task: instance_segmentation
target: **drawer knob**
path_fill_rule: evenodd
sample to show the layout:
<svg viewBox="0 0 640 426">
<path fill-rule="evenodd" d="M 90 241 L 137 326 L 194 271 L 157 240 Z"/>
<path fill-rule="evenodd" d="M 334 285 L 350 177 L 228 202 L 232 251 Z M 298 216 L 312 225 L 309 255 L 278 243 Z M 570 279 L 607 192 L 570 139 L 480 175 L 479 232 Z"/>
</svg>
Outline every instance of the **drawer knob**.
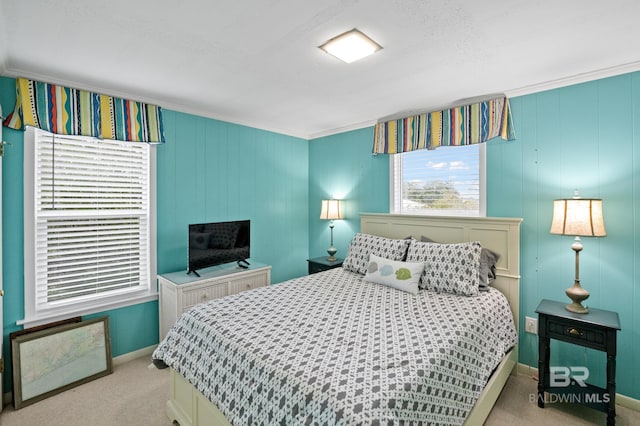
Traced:
<svg viewBox="0 0 640 426">
<path fill-rule="evenodd" d="M 581 337 L 583 336 L 583 332 L 578 329 L 571 327 L 572 328 L 568 328 L 567 330 L 569 334 L 575 337 Z"/>
<path fill-rule="evenodd" d="M 202 300 L 206 300 L 208 297 L 208 295 L 207 294 L 203 294 L 201 297 Z"/>
</svg>

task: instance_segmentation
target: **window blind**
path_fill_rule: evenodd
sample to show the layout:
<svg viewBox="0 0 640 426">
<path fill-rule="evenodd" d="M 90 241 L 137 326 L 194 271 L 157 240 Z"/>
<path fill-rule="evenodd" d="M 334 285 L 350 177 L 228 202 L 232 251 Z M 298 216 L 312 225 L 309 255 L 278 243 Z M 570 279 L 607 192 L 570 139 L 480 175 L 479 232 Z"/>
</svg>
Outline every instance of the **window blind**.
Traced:
<svg viewBox="0 0 640 426">
<path fill-rule="evenodd" d="M 418 150 L 394 155 L 392 159 L 392 203 L 391 210 L 396 213 L 466 216 L 476 216 L 483 215 L 484 193 L 482 166 L 481 145 L 470 145 L 463 147 L 442 147 L 435 150 Z"/>
<path fill-rule="evenodd" d="M 38 130 L 35 140 L 35 272 L 35 292 L 36 312 L 60 306 L 85 301 L 149 287 L 149 200 L 150 152 L 148 144 L 134 144 L 108 140 L 55 135 Z"/>
</svg>

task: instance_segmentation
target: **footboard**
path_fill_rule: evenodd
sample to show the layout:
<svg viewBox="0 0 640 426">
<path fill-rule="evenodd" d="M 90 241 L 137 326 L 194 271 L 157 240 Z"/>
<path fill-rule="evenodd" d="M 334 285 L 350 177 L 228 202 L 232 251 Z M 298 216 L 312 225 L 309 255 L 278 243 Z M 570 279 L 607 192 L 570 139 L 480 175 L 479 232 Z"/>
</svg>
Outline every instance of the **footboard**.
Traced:
<svg viewBox="0 0 640 426">
<path fill-rule="evenodd" d="M 170 420 L 177 422 L 181 426 L 231 426 L 231 424 L 217 408 L 217 407 L 173 369 L 170 369 L 170 396 L 166 406 L 166 413 Z"/>
</svg>

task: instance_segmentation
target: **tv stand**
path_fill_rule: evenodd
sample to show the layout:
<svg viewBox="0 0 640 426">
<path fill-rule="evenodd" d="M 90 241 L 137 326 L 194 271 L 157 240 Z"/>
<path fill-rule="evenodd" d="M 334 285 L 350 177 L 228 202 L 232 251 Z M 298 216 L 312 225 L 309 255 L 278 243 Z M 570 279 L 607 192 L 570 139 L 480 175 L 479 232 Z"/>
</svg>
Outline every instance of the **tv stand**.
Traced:
<svg viewBox="0 0 640 426">
<path fill-rule="evenodd" d="M 271 266 L 252 261 L 251 265 L 246 264 L 244 268 L 234 265 L 224 268 L 206 268 L 200 270 L 198 276 L 191 274 L 185 274 L 184 270 L 158 275 L 159 307 L 159 327 L 160 341 L 164 338 L 179 316 L 186 310 L 194 305 L 241 292 L 270 285 L 271 275 Z"/>
<path fill-rule="evenodd" d="M 249 268 L 250 264 L 247 260 L 244 259 L 242 260 L 237 261 L 238 266 L 245 269 Z"/>
<path fill-rule="evenodd" d="M 187 275 L 190 275 L 191 273 L 195 274 L 197 277 L 201 277 L 200 276 L 196 270 L 189 270 L 188 272 L 187 270 Z"/>
</svg>

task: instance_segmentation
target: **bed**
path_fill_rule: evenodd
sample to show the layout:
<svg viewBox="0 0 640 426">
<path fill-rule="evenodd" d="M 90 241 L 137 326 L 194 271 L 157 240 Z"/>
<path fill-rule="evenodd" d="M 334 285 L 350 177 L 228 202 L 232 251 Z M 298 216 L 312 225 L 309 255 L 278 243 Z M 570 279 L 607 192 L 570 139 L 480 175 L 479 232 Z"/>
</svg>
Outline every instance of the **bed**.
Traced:
<svg viewBox="0 0 640 426">
<path fill-rule="evenodd" d="M 183 314 L 153 354 L 154 360 L 171 367 L 170 398 L 167 404 L 167 416 L 181 425 L 274 424 L 482 424 L 517 362 L 517 327 L 519 288 L 519 229 L 521 218 L 451 218 L 380 214 L 362 214 L 360 234 L 367 238 L 401 241 L 410 236 L 418 240 L 426 238 L 448 247 L 476 241 L 501 255 L 495 269 L 495 278 L 488 290 L 466 297 L 435 289 L 412 293 L 365 280 L 353 249 L 343 267 L 202 304 Z M 375 274 L 368 262 L 365 277 Z"/>
</svg>

